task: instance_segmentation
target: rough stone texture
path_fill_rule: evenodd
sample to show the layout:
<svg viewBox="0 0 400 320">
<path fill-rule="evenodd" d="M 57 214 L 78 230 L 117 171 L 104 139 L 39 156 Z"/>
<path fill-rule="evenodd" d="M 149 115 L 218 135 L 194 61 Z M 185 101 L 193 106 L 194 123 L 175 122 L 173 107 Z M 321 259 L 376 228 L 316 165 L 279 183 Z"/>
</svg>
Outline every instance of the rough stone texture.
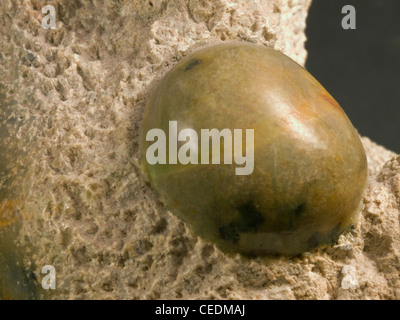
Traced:
<svg viewBox="0 0 400 320">
<path fill-rule="evenodd" d="M 27 269 L 32 269 L 37 279 L 41 280 L 40 268 L 48 263 L 57 269 L 57 289 L 51 296 L 55 298 L 150 299 L 208 298 L 291 299 L 376 299 L 400 298 L 399 257 L 400 240 L 399 233 L 400 157 L 363 137 L 369 163 L 369 182 L 359 223 L 354 231 L 342 236 L 337 244 L 295 257 L 267 257 L 250 260 L 238 256 L 229 257 L 198 238 L 160 204 L 139 170 L 138 133 L 145 102 L 152 84 L 186 54 L 206 44 L 232 39 L 241 39 L 272 46 L 282 51 L 301 64 L 305 62 L 304 37 L 305 19 L 310 0 L 244 1 L 223 0 L 79 1 L 4 0 L 0 5 L 0 84 L 1 124 L 9 136 L 0 143 L 0 147 L 14 154 L 16 168 L 27 168 L 26 173 L 19 179 L 19 171 L 11 171 L 15 178 L 13 196 L 23 203 L 26 220 L 19 226 L 16 242 L 20 252 L 32 244 L 34 249 L 19 255 Z M 46 3 L 57 6 L 57 30 L 42 30 L 40 8 Z M 344 265 L 352 265 L 356 271 L 358 288 L 345 290 L 341 286 Z"/>
</svg>

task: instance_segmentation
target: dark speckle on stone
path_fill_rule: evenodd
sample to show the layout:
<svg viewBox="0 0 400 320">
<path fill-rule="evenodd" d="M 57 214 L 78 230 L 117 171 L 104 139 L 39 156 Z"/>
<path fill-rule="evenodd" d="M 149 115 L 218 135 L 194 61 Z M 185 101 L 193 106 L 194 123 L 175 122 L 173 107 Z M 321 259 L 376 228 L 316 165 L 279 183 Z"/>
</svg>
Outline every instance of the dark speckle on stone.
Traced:
<svg viewBox="0 0 400 320">
<path fill-rule="evenodd" d="M 0 53 L 0 59 L 3 59 L 3 56 L 1 52 Z"/>
<path fill-rule="evenodd" d="M 220 227 L 219 230 L 221 238 L 231 241 L 235 244 L 240 238 L 240 232 L 256 232 L 260 228 L 264 221 L 263 215 L 257 210 L 252 202 L 248 202 L 244 204 L 237 207 L 240 217 L 235 221 L 225 226 Z"/>
<path fill-rule="evenodd" d="M 257 210 L 252 202 L 248 202 L 238 207 L 238 210 L 240 214 L 240 221 L 237 222 L 238 227 L 240 232 L 253 232 L 257 231 L 264 221 L 264 218 L 262 214 Z"/>
<path fill-rule="evenodd" d="M 37 281 L 37 278 L 35 273 L 34 272 L 30 272 L 29 276 L 31 280 L 36 281 Z"/>
<path fill-rule="evenodd" d="M 319 232 L 315 232 L 308 240 L 308 247 L 311 249 L 317 246 L 321 243 L 320 239 L 321 235 Z"/>
<path fill-rule="evenodd" d="M 189 63 L 185 69 L 185 71 L 188 71 L 195 67 L 197 65 L 203 62 L 201 61 L 203 60 L 197 59 L 192 60 L 190 63 Z"/>
<path fill-rule="evenodd" d="M 338 223 L 328 234 L 328 242 L 332 245 L 336 243 L 337 243 L 339 236 L 346 230 L 341 230 L 341 223 Z"/>
<path fill-rule="evenodd" d="M 233 243 L 237 243 L 240 238 L 240 236 L 237 229 L 233 223 L 230 224 L 225 226 L 220 227 L 219 230 L 220 235 L 222 239 L 227 240 Z"/>
<path fill-rule="evenodd" d="M 35 58 L 35 55 L 34 54 L 29 52 L 28 54 L 28 58 L 31 63 Z"/>
<path fill-rule="evenodd" d="M 305 204 L 303 203 L 299 205 L 294 211 L 295 216 L 297 217 L 301 215 L 304 211 L 305 207 Z"/>
</svg>

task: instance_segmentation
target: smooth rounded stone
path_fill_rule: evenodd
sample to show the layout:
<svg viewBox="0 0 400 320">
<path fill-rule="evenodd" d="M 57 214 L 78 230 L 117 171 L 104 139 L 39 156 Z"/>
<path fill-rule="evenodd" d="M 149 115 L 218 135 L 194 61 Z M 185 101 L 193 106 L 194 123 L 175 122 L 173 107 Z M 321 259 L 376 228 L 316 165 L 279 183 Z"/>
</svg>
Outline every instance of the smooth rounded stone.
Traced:
<svg viewBox="0 0 400 320">
<path fill-rule="evenodd" d="M 217 245 L 222 251 L 250 255 L 273 254 L 297 254 L 324 244 L 333 244 L 340 234 L 356 224 L 361 198 L 366 184 L 367 164 L 365 153 L 357 132 L 342 109 L 326 90 L 303 68 L 285 55 L 271 48 L 242 42 L 232 42 L 204 48 L 185 57 L 156 85 L 148 102 L 142 124 L 141 152 L 143 168 L 157 194 L 169 210 L 184 221 L 199 236 Z M 233 138 L 235 129 L 243 129 L 242 143 L 243 155 L 254 153 L 254 170 L 249 174 L 237 175 L 237 168 L 246 167 L 232 158 L 232 164 L 224 164 L 224 139 L 221 139 L 220 164 L 210 163 L 216 149 L 210 139 L 211 153 L 209 164 L 201 164 L 201 129 L 229 129 Z M 194 149 L 184 149 L 189 146 L 196 147 L 195 136 L 177 143 L 177 153 L 183 145 L 182 153 L 198 159 L 199 164 L 181 164 L 179 156 L 176 164 L 170 164 L 175 158 L 168 156 L 174 143 L 169 144 L 169 138 L 171 121 L 176 121 L 178 135 L 183 129 L 192 128 L 198 135 L 198 156 L 193 156 Z M 147 154 L 154 148 L 157 137 L 152 140 L 147 134 L 154 128 L 162 129 L 166 136 L 166 151 L 159 150 L 153 154 L 161 159 L 165 156 L 167 164 L 149 164 Z M 254 149 L 246 151 L 246 129 L 254 129 Z"/>
</svg>

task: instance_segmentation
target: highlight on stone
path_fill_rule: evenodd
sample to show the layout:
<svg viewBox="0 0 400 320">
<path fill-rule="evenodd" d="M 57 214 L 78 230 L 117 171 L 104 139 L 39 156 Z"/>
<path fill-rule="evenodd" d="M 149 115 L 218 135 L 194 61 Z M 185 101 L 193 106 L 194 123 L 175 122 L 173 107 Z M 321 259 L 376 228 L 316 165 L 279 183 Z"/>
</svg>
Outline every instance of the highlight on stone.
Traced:
<svg viewBox="0 0 400 320">
<path fill-rule="evenodd" d="M 302 67 L 280 52 L 268 47 L 241 42 L 232 42 L 207 47 L 185 57 L 156 85 L 147 104 L 142 124 L 141 152 L 143 168 L 149 180 L 162 201 L 171 212 L 183 220 L 199 236 L 214 243 L 224 252 L 252 255 L 275 254 L 298 254 L 312 249 L 322 244 L 333 244 L 340 234 L 356 224 L 367 175 L 367 163 L 365 153 L 357 132 L 344 112 L 331 95 Z M 224 163 L 224 152 L 232 153 L 232 148 L 225 149 L 226 136 L 219 134 L 220 141 L 207 141 L 211 159 L 218 148 L 220 161 L 204 163 L 200 161 L 201 153 L 197 148 L 190 148 L 190 135 L 178 140 L 177 146 L 172 146 L 166 137 L 166 148 L 157 150 L 168 160 L 171 156 L 170 149 L 182 147 L 189 143 L 185 150 L 192 161 L 171 163 L 147 162 L 145 150 L 154 145 L 155 139 L 145 139 L 149 130 L 158 129 L 168 133 L 170 121 L 176 121 L 178 131 L 190 129 L 198 133 L 205 129 L 230 130 L 254 130 L 254 170 L 249 175 L 235 175 L 236 163 Z M 242 150 L 246 148 L 244 138 Z"/>
</svg>

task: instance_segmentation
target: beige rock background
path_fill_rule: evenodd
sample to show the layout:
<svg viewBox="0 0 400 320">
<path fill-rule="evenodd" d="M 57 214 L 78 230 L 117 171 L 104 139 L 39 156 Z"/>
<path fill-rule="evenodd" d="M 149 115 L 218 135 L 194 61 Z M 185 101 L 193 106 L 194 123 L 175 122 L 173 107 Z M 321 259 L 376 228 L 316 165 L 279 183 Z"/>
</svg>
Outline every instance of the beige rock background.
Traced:
<svg viewBox="0 0 400 320">
<path fill-rule="evenodd" d="M 57 288 L 50 297 L 59 299 L 394 299 L 400 298 L 399 257 L 400 241 L 399 222 L 400 174 L 400 157 L 366 138 L 362 138 L 369 160 L 369 182 L 359 223 L 355 230 L 340 237 L 338 244 L 295 257 L 266 257 L 249 260 L 240 256 L 229 257 L 194 234 L 158 202 L 152 190 L 145 183 L 139 167 L 138 133 L 144 106 L 152 84 L 159 79 L 178 61 L 190 52 L 207 44 L 240 39 L 275 47 L 303 65 L 306 59 L 304 28 L 310 0 L 169 0 L 133 1 L 123 0 L 62 0 L 52 1 L 30 0 L 6 0 L 0 2 L 0 102 L 1 164 L 10 179 L 0 180 L 1 191 L 0 200 L 16 199 L 8 214 L 25 217 L 22 221 L 0 228 L 0 269 L 6 276 L 14 266 L 29 275 L 29 285 L 12 294 L 12 276 L 0 283 L 8 289 L 10 297 L 32 291 L 35 298 L 49 297 L 40 286 L 42 265 L 53 265 L 57 272 Z M 41 7 L 50 3 L 57 8 L 57 30 L 44 30 L 41 26 Z M 354 289 L 343 289 L 344 265 L 354 266 Z"/>
</svg>

